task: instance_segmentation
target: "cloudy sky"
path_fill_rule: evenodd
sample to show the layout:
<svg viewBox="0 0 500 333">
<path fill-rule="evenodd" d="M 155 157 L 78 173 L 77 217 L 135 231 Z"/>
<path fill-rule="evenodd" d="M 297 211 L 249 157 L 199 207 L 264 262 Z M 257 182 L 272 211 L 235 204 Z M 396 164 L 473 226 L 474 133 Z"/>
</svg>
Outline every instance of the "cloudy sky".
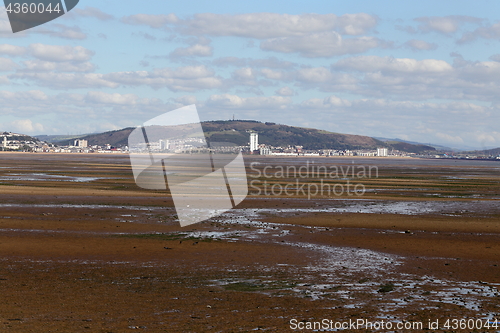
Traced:
<svg viewBox="0 0 500 333">
<path fill-rule="evenodd" d="M 0 130 L 15 131 L 31 134 L 81 134 L 135 126 L 155 116 L 185 105 L 196 104 L 202 120 L 248 119 L 323 129 L 336 132 L 402 139 L 462 148 L 500 147 L 500 1 L 429 1 L 407 2 L 385 1 L 224 1 L 80 0 L 79 5 L 69 13 L 47 24 L 16 34 L 12 34 L 4 7 L 0 7 Z"/>
</svg>

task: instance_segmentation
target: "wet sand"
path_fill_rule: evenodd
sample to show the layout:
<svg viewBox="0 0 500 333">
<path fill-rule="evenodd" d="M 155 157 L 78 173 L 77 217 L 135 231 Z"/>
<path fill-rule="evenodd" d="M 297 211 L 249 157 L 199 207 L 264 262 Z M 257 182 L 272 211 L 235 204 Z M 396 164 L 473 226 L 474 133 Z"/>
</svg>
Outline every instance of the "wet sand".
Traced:
<svg viewBox="0 0 500 333">
<path fill-rule="evenodd" d="M 498 318 L 500 311 L 500 217 L 498 199 L 500 188 L 496 171 L 500 164 L 478 165 L 437 165 L 400 159 L 391 164 L 389 160 L 365 159 L 363 163 L 379 164 L 380 177 L 361 180 L 368 190 L 361 198 L 317 196 L 310 200 L 302 196 L 250 196 L 235 209 L 202 223 L 182 228 L 178 226 L 171 198 L 161 191 L 146 191 L 135 186 L 127 156 L 0 154 L 0 287 L 3 301 L 0 305 L 0 329 L 9 332 L 122 332 L 138 330 L 154 332 L 233 332 L 263 330 L 281 332 L 290 330 L 290 319 L 312 321 L 326 318 L 336 321 L 358 319 L 424 322 L 435 319 L 472 318 L 477 319 Z M 288 163 L 294 160 L 256 158 L 262 165 Z M 315 162 L 349 166 L 351 159 L 321 160 Z"/>
</svg>

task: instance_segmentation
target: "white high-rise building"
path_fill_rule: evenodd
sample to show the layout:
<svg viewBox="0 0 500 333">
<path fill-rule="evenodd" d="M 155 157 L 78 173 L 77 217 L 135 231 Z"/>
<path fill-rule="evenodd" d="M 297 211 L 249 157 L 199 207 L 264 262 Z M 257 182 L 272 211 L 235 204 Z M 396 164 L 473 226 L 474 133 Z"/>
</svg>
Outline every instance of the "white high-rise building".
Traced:
<svg viewBox="0 0 500 333">
<path fill-rule="evenodd" d="M 78 139 L 74 141 L 74 145 L 75 147 L 86 148 L 88 145 L 88 141 L 83 139 Z"/>
<path fill-rule="evenodd" d="M 377 148 L 377 156 L 387 157 L 388 155 L 388 149 L 386 148 Z"/>
<path fill-rule="evenodd" d="M 250 134 L 250 151 L 252 152 L 256 150 L 258 150 L 258 133 L 253 132 L 251 133 Z"/>
</svg>

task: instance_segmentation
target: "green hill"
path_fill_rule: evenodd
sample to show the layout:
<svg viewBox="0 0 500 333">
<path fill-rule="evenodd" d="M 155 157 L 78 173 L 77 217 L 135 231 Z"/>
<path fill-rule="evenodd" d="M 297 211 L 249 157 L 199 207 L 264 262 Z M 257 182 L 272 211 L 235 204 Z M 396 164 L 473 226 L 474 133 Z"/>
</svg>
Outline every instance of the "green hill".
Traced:
<svg viewBox="0 0 500 333">
<path fill-rule="evenodd" d="M 35 137 L 41 141 L 44 141 L 53 143 L 57 142 L 68 141 L 77 139 L 90 135 L 88 134 L 83 134 L 79 135 L 38 135 Z"/>
<path fill-rule="evenodd" d="M 67 138 L 62 140 L 58 140 L 53 143 L 60 145 L 72 145 L 75 139 L 83 139 L 87 140 L 89 145 L 94 145 L 103 146 L 109 144 L 115 147 L 119 147 L 126 146 L 129 134 L 135 129 L 133 128 L 125 128 L 123 129 L 95 134 L 90 134 L 82 136 Z"/>
<path fill-rule="evenodd" d="M 275 147 L 301 146 L 305 149 L 351 149 L 374 148 L 379 147 L 384 145 L 381 141 L 365 136 L 342 134 L 329 132 L 315 129 L 296 127 L 272 123 L 263 123 L 255 121 L 212 121 L 202 123 L 203 129 L 209 141 L 218 141 L 233 142 L 239 145 L 248 145 L 249 139 L 249 132 L 252 131 L 259 133 L 259 143 L 264 143 Z"/>
<path fill-rule="evenodd" d="M 380 146 L 409 152 L 420 153 L 431 151 L 435 151 L 435 148 L 424 145 L 416 145 L 398 142 L 383 142 L 377 139 L 366 136 L 335 133 L 317 129 L 289 126 L 280 124 L 247 120 L 207 121 L 201 124 L 208 142 L 229 142 L 246 147 L 249 143 L 249 133 L 253 131 L 259 133 L 259 142 L 276 147 L 301 146 L 306 150 L 329 149 L 344 150 L 367 149 L 375 149 Z M 128 145 L 128 137 L 134 128 L 126 128 L 119 130 L 82 136 L 79 138 L 88 140 L 89 145 L 101 145 L 109 144 L 117 148 Z M 187 137 L 193 131 L 192 126 L 185 124 L 185 131 Z M 61 145 L 72 144 L 73 139 L 54 142 Z M 155 127 L 151 131 L 161 131 L 161 127 Z M 182 126 L 177 130 L 184 130 Z"/>
</svg>

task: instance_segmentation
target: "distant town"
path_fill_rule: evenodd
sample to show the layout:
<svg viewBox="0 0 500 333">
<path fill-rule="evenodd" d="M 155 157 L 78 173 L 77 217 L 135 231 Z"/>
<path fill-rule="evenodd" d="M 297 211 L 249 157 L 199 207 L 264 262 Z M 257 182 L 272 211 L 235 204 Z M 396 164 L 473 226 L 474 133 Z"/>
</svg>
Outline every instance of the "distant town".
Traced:
<svg viewBox="0 0 500 333">
<path fill-rule="evenodd" d="M 248 155 L 277 156 L 315 156 L 319 157 L 340 156 L 385 157 L 411 157 L 457 159 L 475 159 L 500 160 L 500 155 L 490 155 L 453 152 L 443 152 L 437 151 L 432 154 L 419 154 L 381 147 L 374 149 L 340 150 L 336 149 L 321 149 L 315 150 L 305 149 L 301 146 L 276 147 L 263 143 L 259 143 L 259 133 L 249 131 L 249 145 L 242 146 L 218 144 L 210 148 L 206 147 L 204 140 L 199 138 L 188 138 L 173 140 L 164 139 L 132 147 L 125 146 L 115 147 L 110 144 L 98 145 L 89 145 L 88 140 L 82 139 L 73 139 L 69 145 L 59 145 L 47 142 L 22 134 L 10 132 L 3 132 L 0 136 L 0 151 L 44 153 L 91 153 L 114 154 L 127 154 L 131 152 L 142 152 L 191 153 L 201 152 L 209 150 L 217 153 L 238 152 Z"/>
<path fill-rule="evenodd" d="M 87 140 L 81 139 L 72 140 L 74 144 L 65 146 L 61 146 L 43 141 L 38 140 L 35 138 L 22 134 L 10 132 L 3 132 L 0 136 L 0 151 L 32 152 L 37 153 L 128 153 L 128 149 L 113 147 L 109 144 L 102 146 L 89 146 Z"/>
<path fill-rule="evenodd" d="M 410 153 L 403 151 L 382 147 L 372 150 L 367 149 L 355 150 L 338 150 L 332 149 L 310 150 L 304 150 L 302 146 L 288 147 L 274 147 L 263 144 L 259 144 L 258 137 L 258 133 L 252 132 L 250 134 L 249 153 L 259 155 L 292 156 L 350 156 L 373 157 L 405 157 L 440 158 L 473 159 L 496 159 L 500 160 L 500 155 L 492 156 L 494 155 L 474 155 L 448 152 L 446 153 L 442 152 L 430 155 L 419 155 L 415 153 Z"/>
</svg>

